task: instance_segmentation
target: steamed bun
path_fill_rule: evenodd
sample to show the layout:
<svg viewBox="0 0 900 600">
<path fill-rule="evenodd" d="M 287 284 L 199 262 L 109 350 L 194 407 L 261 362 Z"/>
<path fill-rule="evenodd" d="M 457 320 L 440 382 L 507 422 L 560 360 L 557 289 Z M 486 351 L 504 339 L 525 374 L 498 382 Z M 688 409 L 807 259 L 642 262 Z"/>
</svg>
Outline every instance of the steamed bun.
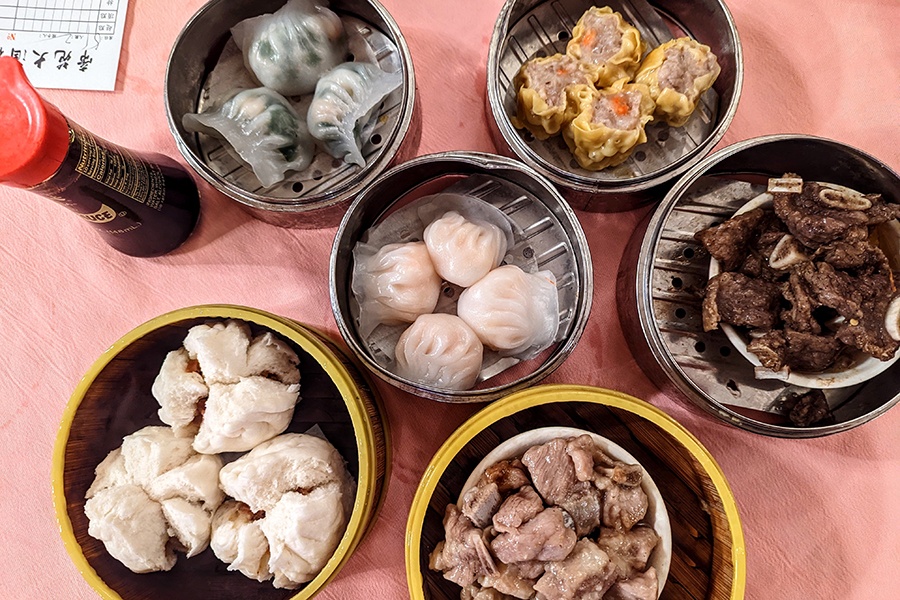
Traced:
<svg viewBox="0 0 900 600">
<path fill-rule="evenodd" d="M 190 557 L 202 552 L 209 544 L 212 514 L 225 498 L 218 485 L 218 478 L 222 463 L 220 457 L 198 454 L 191 448 L 190 439 L 177 437 L 170 427 L 149 426 L 125 437 L 120 448 L 113 450 L 96 468 L 94 481 L 86 494 L 85 513 L 89 521 L 88 534 L 103 542 L 108 552 L 132 571 L 141 573 L 171 569 L 176 562 L 175 549 L 183 551 Z"/>
<path fill-rule="evenodd" d="M 283 432 L 289 424 L 299 397 L 299 358 L 289 346 L 270 331 L 252 338 L 249 327 L 241 322 L 230 320 L 191 327 L 184 341 L 184 347 L 168 354 L 151 390 L 160 405 L 159 416 L 164 423 L 171 425 L 177 434 L 193 439 L 193 450 L 208 454 L 245 451 Z"/>
<path fill-rule="evenodd" d="M 261 582 L 273 577 L 275 587 L 292 589 L 314 578 L 332 556 L 343 535 L 352 510 L 355 485 L 340 455 L 332 445 L 323 439 L 308 434 L 284 434 L 260 445 L 222 469 L 219 477 L 221 488 L 238 501 L 224 503 L 214 517 L 211 546 L 217 557 L 229 564 L 229 570 L 237 570 Z"/>
</svg>

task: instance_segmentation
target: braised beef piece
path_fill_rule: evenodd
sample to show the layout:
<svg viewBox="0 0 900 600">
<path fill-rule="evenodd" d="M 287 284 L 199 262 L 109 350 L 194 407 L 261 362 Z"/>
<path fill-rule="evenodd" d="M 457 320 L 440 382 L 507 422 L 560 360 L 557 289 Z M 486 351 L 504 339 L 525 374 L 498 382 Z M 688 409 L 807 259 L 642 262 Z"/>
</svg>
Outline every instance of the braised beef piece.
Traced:
<svg viewBox="0 0 900 600">
<path fill-rule="evenodd" d="M 798 427 L 806 427 L 820 422 L 832 415 L 825 396 L 821 390 L 816 389 L 801 393 L 794 393 L 787 396 L 784 401 L 784 408 L 788 413 L 788 417 L 792 424 Z"/>
<path fill-rule="evenodd" d="M 763 366 L 774 371 L 779 371 L 784 367 L 786 346 L 785 336 L 782 330 L 772 330 L 761 335 L 752 337 L 747 346 L 748 351 L 756 355 Z"/>
<path fill-rule="evenodd" d="M 500 533 L 513 531 L 519 527 L 525 522 L 533 518 L 544 509 L 543 501 L 531 486 L 525 486 L 505 500 L 493 516 L 492 523 L 495 530 Z"/>
<path fill-rule="evenodd" d="M 740 273 L 724 272 L 712 278 L 708 283 L 702 309 L 704 331 L 710 331 L 718 327 L 718 323 L 723 321 L 735 325 L 765 330 L 770 329 L 776 324 L 778 307 L 781 294 L 778 286 L 768 282 L 750 278 Z"/>
<path fill-rule="evenodd" d="M 637 575 L 645 570 L 651 553 L 661 539 L 651 527 L 640 525 L 626 532 L 608 528 L 602 528 L 596 544 L 606 552 L 617 569 L 618 577 L 622 579 L 628 579 Z"/>
<path fill-rule="evenodd" d="M 434 570 L 444 571 L 444 577 L 463 587 L 473 584 L 477 578 L 497 573 L 496 566 L 485 541 L 485 532 L 474 527 L 470 520 L 463 514 L 455 504 L 448 504 L 444 519 L 445 539 L 437 545 L 430 557 L 429 567 Z"/>
<path fill-rule="evenodd" d="M 544 561 L 558 561 L 564 559 L 572 550 L 577 540 L 574 525 L 563 510 L 557 507 L 551 507 L 544 510 L 514 530 L 500 534 L 491 541 L 491 548 L 499 561 L 507 564 L 517 562 L 537 560 Z"/>
<path fill-rule="evenodd" d="M 872 205 L 870 209 L 864 211 L 867 218 L 867 225 L 878 225 L 896 219 L 900 219 L 900 204 L 885 202 L 880 194 L 870 194 L 865 196 L 871 201 Z"/>
<path fill-rule="evenodd" d="M 851 319 L 844 322 L 838 330 L 836 335 L 837 339 L 849 346 L 857 348 L 883 361 L 889 360 L 900 347 L 900 343 L 892 338 L 885 327 L 885 315 L 892 296 L 876 296 L 875 298 L 864 301 L 861 308 L 862 316 L 858 319 Z"/>
<path fill-rule="evenodd" d="M 607 554 L 593 542 L 586 538 L 578 541 L 573 550 L 565 560 L 547 563 L 545 573 L 534 586 L 539 598 L 546 600 L 602 600 L 603 596 L 615 582 L 617 573 Z"/>
<path fill-rule="evenodd" d="M 658 577 L 655 568 L 651 567 L 644 573 L 636 576 L 628 580 L 621 580 L 615 583 L 603 597 L 603 600 L 656 600 L 659 592 L 659 587 Z"/>
<path fill-rule="evenodd" d="M 722 224 L 697 232 L 694 237 L 703 244 L 711 256 L 721 261 L 723 270 L 731 271 L 739 267 L 748 253 L 749 248 L 765 218 L 765 212 L 761 209 L 755 209 L 746 213 L 730 218 Z"/>
<path fill-rule="evenodd" d="M 467 490 L 463 497 L 461 505 L 461 512 L 472 521 L 477 528 L 484 528 L 490 524 L 492 515 L 496 512 L 503 500 L 496 482 L 480 483 Z"/>
<path fill-rule="evenodd" d="M 842 238 L 850 228 L 868 224 L 869 218 L 863 211 L 834 208 L 822 203 L 819 197 L 822 187 L 814 182 L 804 182 L 801 194 L 773 192 L 775 213 L 783 220 L 791 234 L 807 247 L 814 248 Z"/>
<path fill-rule="evenodd" d="M 817 256 L 835 268 L 844 270 L 857 269 L 865 267 L 875 267 L 881 270 L 888 270 L 889 268 L 886 257 L 881 249 L 865 241 L 847 241 L 841 240 L 822 247 L 817 252 Z"/>
<path fill-rule="evenodd" d="M 818 302 L 813 296 L 805 280 L 796 271 L 792 271 L 788 281 L 782 285 L 782 293 L 789 307 L 781 311 L 781 318 L 784 322 L 786 327 L 801 332 L 819 334 L 822 330 L 821 326 L 813 315 L 813 311 L 818 307 Z"/>
<path fill-rule="evenodd" d="M 821 306 L 832 308 L 839 314 L 847 319 L 860 316 L 860 304 L 862 300 L 857 281 L 849 274 L 836 270 L 829 263 L 819 263 L 805 262 L 795 266 L 790 274 L 792 282 L 795 277 L 804 283 L 807 290 L 816 303 L 816 307 Z"/>
<path fill-rule="evenodd" d="M 833 335 L 817 335 L 784 329 L 785 343 L 784 363 L 794 371 L 807 372 L 820 372 L 830 367 L 836 360 L 843 346 Z"/>
<path fill-rule="evenodd" d="M 481 482 L 490 483 L 496 483 L 499 491 L 501 495 L 505 495 L 530 483 L 523 464 L 518 458 L 511 460 L 503 460 L 487 468 L 481 478 Z"/>
</svg>

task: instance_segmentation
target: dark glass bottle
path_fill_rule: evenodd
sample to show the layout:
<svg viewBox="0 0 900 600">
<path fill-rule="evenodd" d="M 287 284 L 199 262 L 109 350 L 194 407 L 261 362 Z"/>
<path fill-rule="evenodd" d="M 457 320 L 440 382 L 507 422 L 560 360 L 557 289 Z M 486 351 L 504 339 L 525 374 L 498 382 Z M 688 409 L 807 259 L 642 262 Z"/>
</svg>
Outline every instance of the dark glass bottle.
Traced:
<svg viewBox="0 0 900 600">
<path fill-rule="evenodd" d="M 0 147 L 0 182 L 29 190 L 54 200 L 82 217 L 114 248 L 128 255 L 146 257 L 162 255 L 178 247 L 190 236 L 198 220 L 200 208 L 198 188 L 189 174 L 176 161 L 158 154 L 136 153 L 96 137 L 65 118 L 56 108 L 43 100 L 29 83 L 19 62 L 9 57 L 0 57 Z"/>
</svg>

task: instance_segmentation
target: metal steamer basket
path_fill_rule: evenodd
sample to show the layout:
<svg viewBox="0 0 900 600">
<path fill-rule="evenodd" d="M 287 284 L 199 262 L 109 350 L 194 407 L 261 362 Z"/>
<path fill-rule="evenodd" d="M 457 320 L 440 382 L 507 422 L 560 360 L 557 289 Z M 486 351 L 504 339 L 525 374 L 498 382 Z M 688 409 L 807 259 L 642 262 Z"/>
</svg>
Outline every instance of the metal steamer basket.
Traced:
<svg viewBox="0 0 900 600">
<path fill-rule="evenodd" d="M 532 169 L 508 158 L 478 152 L 449 152 L 423 156 L 393 168 L 362 192 L 352 204 L 338 229 L 332 251 L 330 291 L 332 307 L 339 331 L 350 348 L 378 377 L 405 391 L 434 400 L 457 403 L 492 401 L 513 391 L 533 385 L 554 371 L 574 349 L 586 326 L 592 300 L 593 282 L 592 268 L 587 240 L 574 212 L 551 184 Z M 559 296 L 560 316 L 556 342 L 537 357 L 521 362 L 508 356 L 490 365 L 486 359 L 478 385 L 473 390 L 449 391 L 402 379 L 391 371 L 386 357 L 359 335 L 356 320 L 358 306 L 351 290 L 354 248 L 369 228 L 416 199 L 443 191 L 469 195 L 493 204 L 509 217 L 515 232 L 516 242 L 506 256 L 554 272 Z M 455 303 L 460 289 L 445 283 L 442 302 Z"/>
<path fill-rule="evenodd" d="M 701 313 L 702 294 L 708 277 L 709 255 L 693 234 L 730 217 L 736 209 L 765 190 L 767 178 L 793 171 L 807 180 L 826 181 L 870 193 L 881 193 L 888 202 L 900 202 L 900 177 L 881 161 L 860 151 L 832 140 L 802 135 L 775 135 L 747 140 L 728 147 L 703 160 L 678 181 L 659 206 L 636 231 L 623 256 L 618 275 L 617 288 L 619 315 L 632 353 L 643 370 L 661 389 L 683 398 L 728 423 L 750 431 L 778 437 L 811 438 L 846 431 L 875 418 L 900 401 L 900 368 L 896 364 L 868 381 L 849 387 L 823 390 L 835 419 L 830 424 L 800 428 L 789 423 L 784 402 L 791 393 L 805 390 L 778 380 L 755 380 L 753 365 L 734 349 L 722 331 L 703 332 Z"/>
<path fill-rule="evenodd" d="M 211 0 L 192 17 L 182 30 L 171 51 L 166 72 L 166 109 L 170 129 L 184 158 L 208 183 L 237 202 L 254 217 L 278 226 L 309 229 L 336 226 L 352 198 L 390 166 L 415 156 L 421 133 L 421 120 L 411 56 L 406 42 L 396 22 L 377 0 L 333 0 L 329 6 L 346 23 L 357 27 L 383 69 L 403 72 L 403 85 L 386 97 L 380 108 L 381 114 L 361 149 L 367 163 L 363 168 L 345 163 L 319 151 L 310 167 L 269 188 L 263 188 L 250 169 L 219 141 L 211 137 L 186 131 L 182 124 L 183 114 L 199 112 L 216 99 L 209 95 L 214 82 L 213 74 L 236 49 L 229 29 L 244 19 L 276 11 L 284 5 L 284 0 L 260 0 L 255 2 L 228 0 Z"/>
<path fill-rule="evenodd" d="M 683 128 L 672 128 L 661 122 L 646 127 L 647 139 L 624 164 L 595 172 L 581 168 L 559 136 L 542 141 L 514 127 L 509 119 L 516 111 L 516 93 L 511 83 L 523 63 L 534 57 L 564 53 L 573 28 L 583 12 L 594 4 L 586 0 L 507 0 L 501 10 L 494 30 L 488 55 L 486 110 L 494 142 L 501 153 L 518 158 L 549 179 L 563 191 L 570 204 L 576 209 L 599 212 L 618 212 L 657 201 L 664 192 L 663 187 L 677 179 L 706 155 L 723 137 L 736 112 L 743 79 L 742 51 L 737 29 L 729 11 L 722 0 L 657 0 L 649 4 L 644 0 L 613 0 L 607 4 L 637 28 L 650 48 L 675 37 L 688 35 L 709 46 L 717 57 L 722 70 L 712 89 L 706 92 L 692 119 Z"/>
</svg>

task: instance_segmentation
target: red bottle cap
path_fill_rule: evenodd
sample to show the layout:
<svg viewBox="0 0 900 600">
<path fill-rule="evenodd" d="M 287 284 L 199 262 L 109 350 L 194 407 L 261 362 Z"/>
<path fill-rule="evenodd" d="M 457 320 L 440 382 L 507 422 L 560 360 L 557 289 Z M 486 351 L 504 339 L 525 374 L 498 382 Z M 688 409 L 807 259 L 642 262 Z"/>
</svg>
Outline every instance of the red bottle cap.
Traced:
<svg viewBox="0 0 900 600">
<path fill-rule="evenodd" d="M 45 181 L 55 173 L 65 159 L 69 149 L 69 126 L 63 115 L 53 106 L 45 102 L 30 84 L 19 61 L 10 57 L 0 57 L 0 147 L 0 182 L 27 187 L 31 187 Z"/>
</svg>

